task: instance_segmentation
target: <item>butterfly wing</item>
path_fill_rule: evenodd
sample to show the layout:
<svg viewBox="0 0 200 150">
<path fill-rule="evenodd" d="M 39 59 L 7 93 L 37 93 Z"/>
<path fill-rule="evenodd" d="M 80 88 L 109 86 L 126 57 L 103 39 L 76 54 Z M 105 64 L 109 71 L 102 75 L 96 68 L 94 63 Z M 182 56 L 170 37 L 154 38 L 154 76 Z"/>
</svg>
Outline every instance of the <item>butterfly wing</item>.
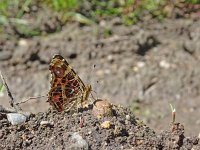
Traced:
<svg viewBox="0 0 200 150">
<path fill-rule="evenodd" d="M 89 92 L 87 87 L 84 84 L 80 78 L 76 73 L 69 65 L 65 59 L 61 56 L 59 55 L 55 55 L 52 60 L 50 64 L 49 69 L 51 71 L 52 77 L 51 84 L 51 88 L 48 94 L 48 100 L 52 106 L 53 105 L 58 111 L 62 111 L 65 109 L 70 109 L 75 103 L 84 101 L 85 98 L 86 100 L 86 96 L 84 95 L 88 95 Z"/>
</svg>

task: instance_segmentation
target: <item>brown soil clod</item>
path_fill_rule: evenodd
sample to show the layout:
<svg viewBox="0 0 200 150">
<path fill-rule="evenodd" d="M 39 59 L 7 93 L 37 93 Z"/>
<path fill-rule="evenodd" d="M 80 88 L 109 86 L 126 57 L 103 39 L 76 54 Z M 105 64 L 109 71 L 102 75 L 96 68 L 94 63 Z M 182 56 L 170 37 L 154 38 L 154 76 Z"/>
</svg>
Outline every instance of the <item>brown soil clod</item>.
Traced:
<svg viewBox="0 0 200 150">
<path fill-rule="evenodd" d="M 107 101 L 107 100 L 98 99 L 94 102 L 93 107 L 93 115 L 99 118 L 109 116 L 113 116 L 113 113 L 112 104 Z"/>
</svg>

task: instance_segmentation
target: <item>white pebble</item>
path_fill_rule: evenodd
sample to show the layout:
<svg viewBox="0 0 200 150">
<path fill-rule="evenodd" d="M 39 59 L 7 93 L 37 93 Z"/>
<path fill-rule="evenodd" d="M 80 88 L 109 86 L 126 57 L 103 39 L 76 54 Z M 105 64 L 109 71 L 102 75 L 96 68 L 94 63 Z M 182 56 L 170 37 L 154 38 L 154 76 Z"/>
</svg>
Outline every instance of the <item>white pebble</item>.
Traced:
<svg viewBox="0 0 200 150">
<path fill-rule="evenodd" d="M 8 121 L 13 125 L 16 125 L 24 123 L 26 120 L 27 119 L 25 115 L 17 113 L 8 113 L 7 116 Z"/>
<path fill-rule="evenodd" d="M 161 60 L 159 64 L 161 68 L 163 68 L 167 69 L 171 66 L 170 65 L 167 61 L 163 60 L 162 61 Z"/>
</svg>

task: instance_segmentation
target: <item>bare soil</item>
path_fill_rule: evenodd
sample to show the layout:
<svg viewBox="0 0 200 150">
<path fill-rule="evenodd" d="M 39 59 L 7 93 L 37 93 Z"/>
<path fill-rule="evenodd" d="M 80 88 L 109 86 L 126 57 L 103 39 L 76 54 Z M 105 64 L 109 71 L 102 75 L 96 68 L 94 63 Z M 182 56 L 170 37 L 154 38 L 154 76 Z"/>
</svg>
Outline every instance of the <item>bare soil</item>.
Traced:
<svg viewBox="0 0 200 150">
<path fill-rule="evenodd" d="M 81 149 L 139 149 L 161 149 L 165 150 L 170 149 L 182 149 L 187 150 L 200 148 L 199 141 L 198 137 L 184 137 L 184 126 L 178 123 L 171 125 L 170 129 L 157 134 L 140 120 L 133 115 L 133 113 L 128 110 L 121 107 L 116 107 L 112 110 L 114 111 L 114 116 L 110 117 L 106 117 L 98 119 L 97 116 L 92 115 L 91 109 L 72 114 L 66 113 L 59 114 L 55 112 L 48 111 L 44 113 L 40 113 L 36 115 L 32 115 L 29 121 L 21 125 L 15 126 L 11 126 L 7 121 L 5 117 L 1 116 L 1 128 L 0 135 L 1 141 L 0 148 L 3 149 L 64 149 L 68 150 Z M 110 121 L 110 128 L 104 128 L 101 124 L 106 121 Z M 48 123 L 41 123 L 45 121 Z M 83 120 L 81 122 L 80 118 Z M 74 137 L 76 134 L 76 138 Z"/>
<path fill-rule="evenodd" d="M 68 60 L 86 84 L 91 84 L 94 91 L 94 95 L 99 98 L 104 98 L 115 104 L 120 104 L 130 108 L 131 112 L 127 109 L 123 109 L 115 108 L 116 115 L 109 119 L 113 125 L 111 129 L 103 129 L 99 126 L 104 120 L 99 120 L 91 114 L 91 110 L 80 112 L 73 114 L 50 112 L 48 109 L 49 105 L 46 101 L 48 97 L 36 98 L 22 105 L 23 110 L 34 113 L 27 122 L 19 126 L 13 126 L 9 124 L 4 115 L 0 116 L 0 136 L 1 140 L 0 145 L 0 149 L 65 149 L 75 141 L 70 139 L 73 133 L 77 132 L 86 140 L 89 149 L 113 149 L 114 147 L 120 149 L 127 149 L 131 148 L 140 149 L 193 149 L 199 149 L 199 139 L 193 136 L 198 136 L 200 130 L 199 125 L 200 103 L 199 99 L 200 91 L 200 68 L 198 67 L 200 60 L 200 27 L 200 21 L 196 18 L 167 19 L 162 22 L 151 20 L 131 26 L 124 26 L 118 22 L 118 17 L 108 21 L 102 21 L 100 26 L 84 26 L 77 23 L 70 23 L 66 25 L 61 25 L 61 32 L 51 34 L 38 37 L 26 38 L 18 32 L 9 27 L 4 30 L 11 35 L 13 34 L 13 38 L 6 38 L 2 36 L 0 42 L 0 67 L 16 100 L 21 101 L 29 97 L 35 97 L 47 94 L 50 86 L 50 74 L 48 67 L 50 61 L 54 54 L 60 54 Z M 56 19 L 49 19 L 47 17 L 41 26 L 41 30 L 51 33 L 56 25 Z M 176 122 L 181 122 L 170 126 L 171 118 L 170 102 L 176 109 Z M 0 98 L 1 105 L 9 107 L 9 99 L 5 92 Z M 43 120 L 52 121 L 53 125 L 44 127 L 39 123 Z M 119 134 L 114 135 L 113 131 L 117 125 L 121 128 Z M 81 115 L 84 119 L 84 127 L 80 128 L 79 121 Z M 43 17 L 52 15 L 44 15 L 43 11 L 36 12 Z M 131 115 L 131 120 L 126 121 L 126 115 Z M 48 10 L 44 13 L 51 14 Z M 48 27 L 52 27 L 50 31 Z M 144 120 L 142 124 L 140 120 Z M 136 116 L 141 118 L 136 119 Z"/>
</svg>

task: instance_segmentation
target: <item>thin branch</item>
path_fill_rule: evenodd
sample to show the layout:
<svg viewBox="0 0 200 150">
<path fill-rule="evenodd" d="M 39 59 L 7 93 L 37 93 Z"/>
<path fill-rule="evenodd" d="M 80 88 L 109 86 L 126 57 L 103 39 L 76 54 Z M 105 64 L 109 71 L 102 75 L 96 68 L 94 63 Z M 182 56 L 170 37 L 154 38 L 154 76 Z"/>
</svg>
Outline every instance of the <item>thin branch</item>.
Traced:
<svg viewBox="0 0 200 150">
<path fill-rule="evenodd" d="M 15 103 L 17 105 L 28 102 L 30 100 L 39 98 L 43 97 L 47 97 L 44 95 L 43 96 L 31 97 L 30 97 L 25 100 Z"/>
<path fill-rule="evenodd" d="M 0 70 L 0 76 L 2 80 L 3 84 L 5 87 L 7 92 L 10 99 L 9 104 L 10 102 L 11 107 L 14 107 L 15 110 L 18 111 L 22 110 L 19 106 L 15 104 L 15 101 L 9 88 Z"/>
</svg>

